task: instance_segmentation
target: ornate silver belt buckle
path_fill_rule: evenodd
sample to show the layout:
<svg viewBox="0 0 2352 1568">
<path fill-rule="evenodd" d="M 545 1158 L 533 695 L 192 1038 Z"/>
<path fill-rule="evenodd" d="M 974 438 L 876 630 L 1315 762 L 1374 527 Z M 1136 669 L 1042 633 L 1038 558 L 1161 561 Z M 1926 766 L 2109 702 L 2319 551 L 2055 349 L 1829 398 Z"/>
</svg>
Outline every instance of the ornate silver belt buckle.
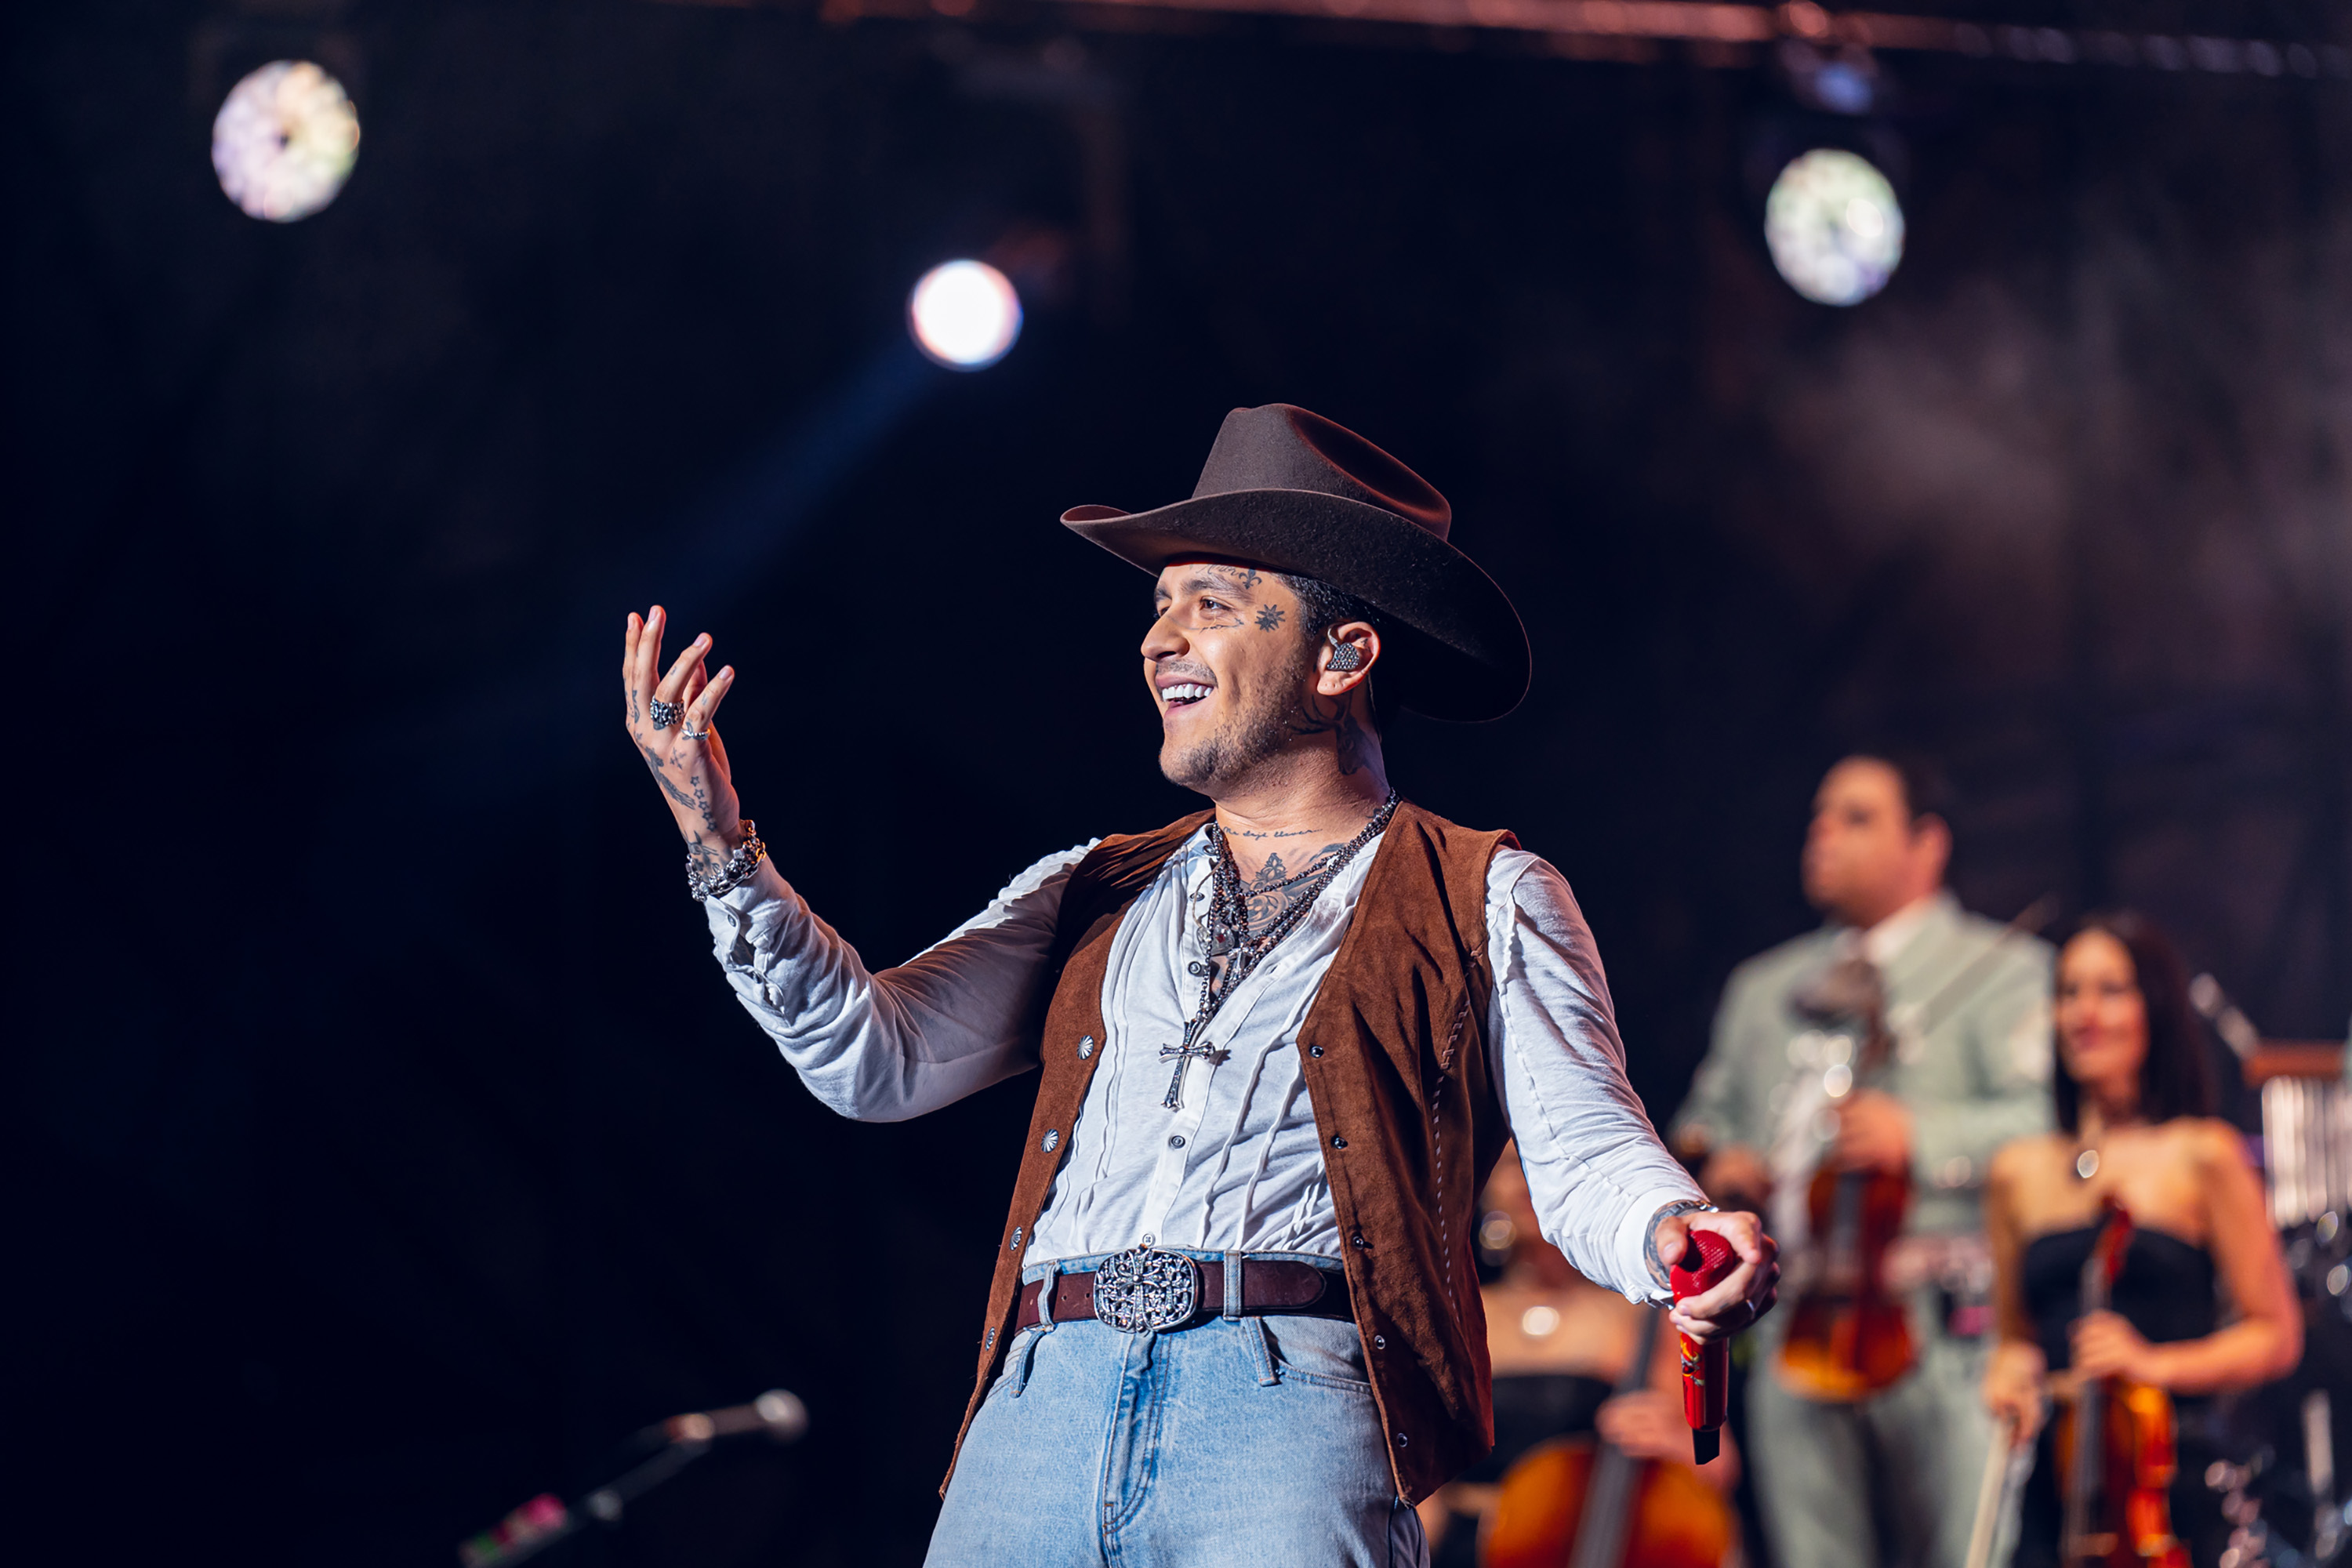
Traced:
<svg viewBox="0 0 2352 1568">
<path fill-rule="evenodd" d="M 1201 1272 L 1195 1260 L 1183 1255 L 1139 1245 L 1104 1259 L 1096 1269 L 1092 1292 L 1094 1313 L 1098 1321 L 1124 1332 L 1136 1333 L 1179 1328 L 1189 1322 L 1196 1311 L 1201 1295 Z"/>
</svg>

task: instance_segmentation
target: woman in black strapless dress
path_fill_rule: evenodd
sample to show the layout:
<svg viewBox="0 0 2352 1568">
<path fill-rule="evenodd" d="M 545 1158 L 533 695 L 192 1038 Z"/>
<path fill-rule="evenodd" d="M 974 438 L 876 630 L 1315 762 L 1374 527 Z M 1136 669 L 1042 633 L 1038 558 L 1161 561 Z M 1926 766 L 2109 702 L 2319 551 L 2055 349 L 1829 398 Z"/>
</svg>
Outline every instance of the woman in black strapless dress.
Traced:
<svg viewBox="0 0 2352 1568">
<path fill-rule="evenodd" d="M 2236 1128 L 2210 1118 L 2210 1072 L 2188 1000 L 2185 970 L 2170 944 L 2143 918 L 2124 914 L 2089 918 L 2059 955 L 2054 1011 L 2059 1062 L 2053 1087 L 2058 1131 L 2002 1148 L 1989 1169 L 1984 1212 L 1994 1257 L 2000 1337 L 1986 1374 L 1986 1402 L 2021 1442 L 2038 1441 L 2036 1463 L 2024 1496 L 2017 1568 L 2053 1568 L 2059 1562 L 2063 1470 L 2043 1426 L 2049 1397 L 2069 1398 L 2077 1376 L 2114 1377 L 2162 1388 L 2173 1397 L 2179 1426 L 2179 1467 L 2171 1493 L 2173 1528 L 2198 1568 L 2214 1568 L 2230 1533 L 2202 1473 L 2212 1458 L 2200 1421 L 2212 1394 L 2260 1385 L 2292 1370 L 2301 1355 L 2301 1322 L 2259 1182 Z M 2129 1212 L 2135 1226 L 2105 1311 L 2081 1312 L 2080 1279 L 2110 1199 Z"/>
</svg>

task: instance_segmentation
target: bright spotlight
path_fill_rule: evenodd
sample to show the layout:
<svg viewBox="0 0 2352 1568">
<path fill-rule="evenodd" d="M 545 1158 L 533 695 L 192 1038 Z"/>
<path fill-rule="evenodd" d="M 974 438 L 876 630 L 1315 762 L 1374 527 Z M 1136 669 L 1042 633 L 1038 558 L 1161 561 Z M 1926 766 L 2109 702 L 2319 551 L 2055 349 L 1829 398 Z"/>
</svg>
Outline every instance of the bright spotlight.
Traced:
<svg viewBox="0 0 2352 1568">
<path fill-rule="evenodd" d="M 1016 342 L 1024 318 L 1017 291 L 1002 272 L 982 261 L 965 259 L 947 262 L 926 273 L 912 290 L 908 304 L 909 328 L 918 344 L 931 360 L 950 369 L 968 371 L 984 368 L 1001 359 Z"/>
<path fill-rule="evenodd" d="M 1791 161 L 1778 176 L 1767 198 L 1765 233 L 1774 264 L 1786 281 L 1805 298 L 1824 304 L 1849 307 L 1880 291 L 1901 262 L 1905 231 L 1903 215 L 1892 187 L 1882 174 L 1863 157 L 1843 150 L 1815 149 Z"/>
<path fill-rule="evenodd" d="M 334 199 L 352 173 L 361 135 L 357 115 L 341 85 L 315 63 L 281 60 L 264 66 L 240 79 L 224 101 L 213 127 L 212 160 L 223 192 L 248 216 L 274 222 L 292 222 L 320 211 Z"/>
</svg>

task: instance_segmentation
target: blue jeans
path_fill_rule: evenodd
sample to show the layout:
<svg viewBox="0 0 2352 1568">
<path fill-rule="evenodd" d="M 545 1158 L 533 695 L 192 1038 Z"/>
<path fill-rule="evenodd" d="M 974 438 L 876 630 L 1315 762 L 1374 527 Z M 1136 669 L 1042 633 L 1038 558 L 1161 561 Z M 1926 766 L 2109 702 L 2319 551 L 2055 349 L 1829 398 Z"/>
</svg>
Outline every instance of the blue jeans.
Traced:
<svg viewBox="0 0 2352 1568">
<path fill-rule="evenodd" d="M 929 1568 L 1426 1568 L 1426 1546 L 1415 1512 L 1397 1495 L 1355 1325 L 1341 1320 L 1286 1316 L 1214 1319 L 1176 1332 L 1127 1334 L 1088 1318 L 1024 1329 L 1014 1337 L 964 1443 L 928 1554 Z"/>
</svg>

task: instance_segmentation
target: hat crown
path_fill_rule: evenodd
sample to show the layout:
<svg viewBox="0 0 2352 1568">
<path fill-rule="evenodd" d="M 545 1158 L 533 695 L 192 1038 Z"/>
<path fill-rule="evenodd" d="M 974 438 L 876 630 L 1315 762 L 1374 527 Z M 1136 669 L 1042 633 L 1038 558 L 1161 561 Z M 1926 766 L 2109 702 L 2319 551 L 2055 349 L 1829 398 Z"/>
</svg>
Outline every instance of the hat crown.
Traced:
<svg viewBox="0 0 2352 1568">
<path fill-rule="evenodd" d="M 1193 498 L 1257 489 L 1308 490 L 1336 496 L 1391 511 L 1444 541 L 1450 531 L 1451 508 L 1441 493 L 1396 458 L 1355 433 L 1308 410 L 1285 404 L 1232 410 L 1224 419 L 1194 491 Z"/>
</svg>

